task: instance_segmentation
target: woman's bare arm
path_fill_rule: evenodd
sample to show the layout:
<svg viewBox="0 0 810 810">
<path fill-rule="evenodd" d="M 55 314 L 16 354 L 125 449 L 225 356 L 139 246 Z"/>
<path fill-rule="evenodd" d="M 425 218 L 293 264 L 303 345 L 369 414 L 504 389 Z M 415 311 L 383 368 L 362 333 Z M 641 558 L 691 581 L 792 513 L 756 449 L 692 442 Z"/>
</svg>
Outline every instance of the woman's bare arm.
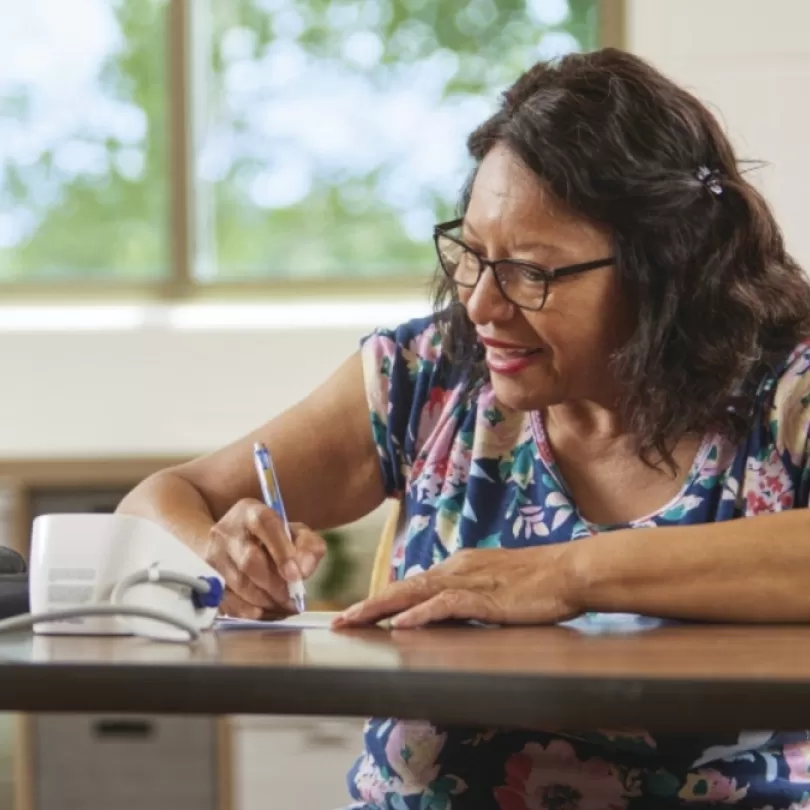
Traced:
<svg viewBox="0 0 810 810">
<path fill-rule="evenodd" d="M 336 622 L 337 626 L 368 624 L 390 616 L 394 628 L 410 628 L 449 619 L 469 619 L 500 624 L 552 624 L 589 612 L 628 613 L 681 620 L 748 623 L 810 623 L 810 510 L 798 507 L 787 511 L 713 523 L 627 529 L 601 533 L 576 540 L 522 548 L 464 549 L 424 572 L 389 584 L 383 591 L 349 608 Z"/>
<path fill-rule="evenodd" d="M 810 542 L 810 512 L 805 508 L 795 508 L 782 512 L 713 523 L 620 530 L 570 543 L 569 566 L 573 601 L 585 611 L 626 612 L 682 619 L 729 622 L 810 622 Z"/>
<path fill-rule="evenodd" d="M 319 387 L 303 400 L 256 430 L 222 449 L 151 476 L 125 497 L 118 508 L 119 512 L 147 517 L 162 525 L 199 553 L 205 548 L 212 527 L 240 500 L 261 498 L 252 453 L 254 441 L 264 442 L 271 452 L 290 521 L 299 521 L 316 530 L 333 527 L 358 519 L 380 505 L 385 497 L 377 452 L 373 439 L 364 386 L 360 352 L 352 356 Z"/>
</svg>

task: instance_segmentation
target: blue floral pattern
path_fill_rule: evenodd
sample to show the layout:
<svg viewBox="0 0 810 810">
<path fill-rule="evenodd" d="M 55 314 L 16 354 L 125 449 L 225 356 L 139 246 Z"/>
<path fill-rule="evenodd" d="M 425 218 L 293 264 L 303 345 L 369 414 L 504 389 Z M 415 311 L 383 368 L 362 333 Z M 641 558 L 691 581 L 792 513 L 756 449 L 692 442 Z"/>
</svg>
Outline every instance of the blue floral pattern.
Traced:
<svg viewBox="0 0 810 810">
<path fill-rule="evenodd" d="M 606 731 L 559 733 L 442 728 L 426 723 L 375 717 L 367 723 L 364 749 L 348 778 L 354 808 L 404 810 L 630 810 L 695 806 L 783 810 L 810 808 L 810 733 L 759 731 L 730 736 Z M 394 330 L 378 330 L 363 341 L 362 354 L 371 421 L 387 495 L 403 499 L 407 526 L 392 549 L 391 578 L 398 580 L 427 569 L 463 548 L 515 548 L 561 542 L 621 527 L 594 525 L 580 515 L 555 462 L 539 414 L 511 411 L 499 404 L 487 382 L 466 397 L 460 373 L 442 352 L 440 331 L 431 317 L 406 323 Z M 706 435 L 680 493 L 660 509 L 620 528 L 707 523 L 807 506 L 810 481 L 808 442 L 810 415 L 810 342 L 801 344 L 758 388 L 758 420 L 744 441 L 736 445 L 719 435 Z"/>
</svg>

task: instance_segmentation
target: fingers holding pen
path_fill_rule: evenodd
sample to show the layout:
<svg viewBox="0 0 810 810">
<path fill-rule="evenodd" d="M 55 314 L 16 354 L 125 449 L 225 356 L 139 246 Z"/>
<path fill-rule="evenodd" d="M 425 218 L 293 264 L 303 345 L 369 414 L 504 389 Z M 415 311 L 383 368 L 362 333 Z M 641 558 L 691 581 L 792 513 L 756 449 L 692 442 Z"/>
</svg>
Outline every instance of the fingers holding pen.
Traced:
<svg viewBox="0 0 810 810">
<path fill-rule="evenodd" d="M 258 443 L 254 447 L 254 463 L 264 501 L 254 498 L 242 498 L 210 529 L 206 560 L 224 576 L 226 587 L 233 596 L 230 601 L 241 600 L 237 606 L 243 612 L 250 610 L 249 605 L 267 610 L 305 611 L 305 592 L 303 581 L 312 576 L 326 553 L 326 545 L 324 539 L 301 523 L 288 523 L 272 461 L 266 447 Z"/>
<path fill-rule="evenodd" d="M 326 553 L 326 544 L 321 537 L 303 524 L 295 523 L 290 525 L 292 539 L 288 536 L 282 520 L 272 509 L 255 499 L 246 499 L 235 504 L 212 529 L 209 538 L 206 560 L 223 575 L 227 590 L 233 595 L 227 602 L 234 606 L 238 598 L 238 615 L 253 616 L 257 608 L 265 615 L 285 615 L 295 612 L 296 608 L 290 596 L 290 583 L 299 582 L 312 576 Z"/>
<path fill-rule="evenodd" d="M 301 523 L 290 523 L 290 538 L 288 536 L 282 520 L 276 512 L 257 501 L 249 508 L 246 524 L 251 534 L 257 538 L 285 580 L 289 582 L 307 579 L 312 576 L 326 553 L 326 544 L 322 537 Z"/>
</svg>

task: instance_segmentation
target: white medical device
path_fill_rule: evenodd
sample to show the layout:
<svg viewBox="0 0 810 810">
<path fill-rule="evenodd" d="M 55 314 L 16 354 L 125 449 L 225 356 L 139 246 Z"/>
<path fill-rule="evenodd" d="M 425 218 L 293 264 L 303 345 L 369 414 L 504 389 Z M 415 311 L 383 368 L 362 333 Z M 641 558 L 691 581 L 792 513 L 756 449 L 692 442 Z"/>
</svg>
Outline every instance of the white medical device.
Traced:
<svg viewBox="0 0 810 810">
<path fill-rule="evenodd" d="M 30 627 L 38 634 L 107 635 L 140 635 L 162 640 L 185 641 L 196 639 L 201 631 L 212 626 L 224 593 L 223 578 L 184 544 L 157 524 L 143 518 L 117 514 L 43 514 L 33 522 L 29 565 L 30 613 L 0 622 L 0 631 Z"/>
</svg>

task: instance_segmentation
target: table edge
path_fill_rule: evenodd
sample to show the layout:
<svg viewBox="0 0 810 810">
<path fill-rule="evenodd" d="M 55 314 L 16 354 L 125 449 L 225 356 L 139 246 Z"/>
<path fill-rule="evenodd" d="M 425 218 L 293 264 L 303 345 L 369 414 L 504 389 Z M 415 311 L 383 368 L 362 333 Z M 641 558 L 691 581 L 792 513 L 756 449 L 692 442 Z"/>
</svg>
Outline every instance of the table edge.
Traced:
<svg viewBox="0 0 810 810">
<path fill-rule="evenodd" d="M 438 724 L 547 729 L 638 728 L 663 731 L 736 730 L 743 728 L 810 728 L 810 679 L 680 678 L 627 675 L 555 675 L 520 673 L 453 672 L 430 670 L 385 670 L 304 666 L 274 667 L 235 664 L 215 665 L 61 662 L 32 663 L 12 661 L 0 663 L 0 711 L 110 713 L 331 715 L 367 717 L 382 716 L 428 720 Z"/>
</svg>

